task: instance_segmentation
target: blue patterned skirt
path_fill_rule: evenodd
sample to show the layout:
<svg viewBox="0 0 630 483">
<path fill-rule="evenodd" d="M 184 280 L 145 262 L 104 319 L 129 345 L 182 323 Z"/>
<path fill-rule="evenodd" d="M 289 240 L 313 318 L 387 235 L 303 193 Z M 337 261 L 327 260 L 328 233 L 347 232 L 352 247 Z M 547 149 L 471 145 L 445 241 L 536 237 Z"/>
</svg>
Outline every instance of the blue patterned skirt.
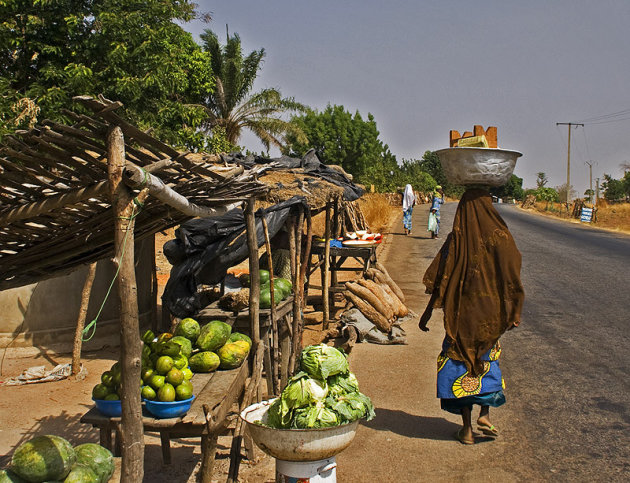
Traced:
<svg viewBox="0 0 630 483">
<path fill-rule="evenodd" d="M 412 227 L 412 215 L 413 207 L 411 207 L 406 210 L 403 210 L 403 222 L 404 228 L 410 231 L 411 231 Z"/>
<path fill-rule="evenodd" d="M 437 397 L 441 399 L 441 408 L 455 414 L 460 414 L 463 407 L 472 408 L 473 404 L 497 407 L 505 403 L 505 397 L 503 393 L 504 382 L 499 364 L 501 349 L 499 342 L 482 357 L 484 364 L 484 372 L 479 376 L 471 376 L 468 372 L 466 366 L 463 362 L 451 359 L 445 355 L 449 346 L 444 340 L 442 353 L 438 356 Z"/>
</svg>

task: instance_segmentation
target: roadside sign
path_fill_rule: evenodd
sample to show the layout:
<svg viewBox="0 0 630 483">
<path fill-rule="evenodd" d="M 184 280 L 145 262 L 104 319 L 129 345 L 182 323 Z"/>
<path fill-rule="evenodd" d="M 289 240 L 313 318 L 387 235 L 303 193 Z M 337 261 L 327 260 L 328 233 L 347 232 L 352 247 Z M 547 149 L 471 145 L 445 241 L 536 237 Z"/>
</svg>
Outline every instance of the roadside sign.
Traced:
<svg viewBox="0 0 630 483">
<path fill-rule="evenodd" d="M 582 207 L 581 216 L 580 221 L 583 222 L 590 223 L 592 220 L 592 216 L 593 210 L 592 208 Z"/>
</svg>

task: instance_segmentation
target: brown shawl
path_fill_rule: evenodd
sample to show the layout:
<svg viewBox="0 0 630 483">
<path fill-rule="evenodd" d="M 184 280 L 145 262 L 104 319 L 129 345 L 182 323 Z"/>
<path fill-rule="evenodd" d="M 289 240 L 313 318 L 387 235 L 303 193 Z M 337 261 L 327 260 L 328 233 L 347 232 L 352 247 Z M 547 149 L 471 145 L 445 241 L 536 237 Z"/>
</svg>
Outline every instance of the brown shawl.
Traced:
<svg viewBox="0 0 630 483">
<path fill-rule="evenodd" d="M 447 352 L 447 357 L 465 362 L 469 371 L 475 375 L 481 375 L 483 366 L 481 358 L 498 340 L 506 330 L 519 324 L 524 296 L 523 288 L 520 279 L 521 255 L 507 226 L 492 204 L 492 199 L 488 192 L 478 189 L 471 189 L 465 192 L 457 208 L 452 230 L 441 249 L 422 278 L 428 292 L 434 294 L 420 322 L 420 328 L 425 330 L 433 305 L 443 308 L 446 337 L 450 346 Z"/>
</svg>

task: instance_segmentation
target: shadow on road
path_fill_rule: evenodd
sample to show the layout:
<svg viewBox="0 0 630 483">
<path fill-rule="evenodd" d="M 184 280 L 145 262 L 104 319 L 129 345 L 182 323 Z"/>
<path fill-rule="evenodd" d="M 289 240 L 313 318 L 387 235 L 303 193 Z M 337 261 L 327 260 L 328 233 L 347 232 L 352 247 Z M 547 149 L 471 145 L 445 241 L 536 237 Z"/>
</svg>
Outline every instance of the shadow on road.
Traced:
<svg viewBox="0 0 630 483">
<path fill-rule="evenodd" d="M 366 426 L 372 429 L 380 431 L 387 431 L 411 438 L 418 438 L 436 440 L 449 440 L 453 439 L 453 435 L 460 427 L 459 425 L 442 418 L 421 416 L 410 414 L 404 411 L 380 408 L 376 408 L 376 417 L 373 421 L 362 423 Z"/>
</svg>

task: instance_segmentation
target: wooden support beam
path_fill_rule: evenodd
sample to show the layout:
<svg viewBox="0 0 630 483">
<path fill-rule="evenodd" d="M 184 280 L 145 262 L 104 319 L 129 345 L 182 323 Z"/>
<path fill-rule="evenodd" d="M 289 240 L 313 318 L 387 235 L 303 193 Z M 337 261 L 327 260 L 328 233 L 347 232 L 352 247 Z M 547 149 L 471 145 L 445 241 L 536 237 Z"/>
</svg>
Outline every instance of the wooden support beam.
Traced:
<svg viewBox="0 0 630 483">
<path fill-rule="evenodd" d="M 160 178 L 135 165 L 128 165 L 125 170 L 125 183 L 135 189 L 147 188 L 151 195 L 162 202 L 189 216 L 198 217 L 203 217 L 218 216 L 223 214 L 239 205 L 239 203 L 232 203 L 222 207 L 203 207 L 191 202 L 185 197 L 176 192 L 162 182 Z"/>
<path fill-rule="evenodd" d="M 330 273 L 330 251 L 331 229 L 331 214 L 332 208 L 330 200 L 326 205 L 325 218 L 324 249 L 324 263 L 322 269 L 322 283 L 323 325 L 323 329 L 327 331 L 328 327 L 330 314 L 329 297 Z"/>
<path fill-rule="evenodd" d="M 72 360 L 72 370 L 71 375 L 76 376 L 80 371 L 80 361 L 83 338 L 83 334 L 92 287 L 95 276 L 97 262 L 94 262 L 89 265 L 81 297 L 81 303 L 80 305 L 73 347 Z"/>
<path fill-rule="evenodd" d="M 135 207 L 132 195 L 122 181 L 122 176 L 125 164 L 125 148 L 122 131 L 117 127 L 111 127 L 107 136 L 109 182 L 114 217 L 115 263 L 119 265 L 117 285 L 120 309 L 122 393 L 122 458 L 121 483 L 135 483 L 143 480 L 144 470 L 144 433 L 142 419 L 142 410 L 140 394 L 141 358 L 141 344 L 138 312 L 137 289 L 134 262 L 134 243 Z"/>
<path fill-rule="evenodd" d="M 249 251 L 250 291 L 249 302 L 250 324 L 250 333 L 253 346 L 258 346 L 258 342 L 261 340 L 260 333 L 260 321 L 259 310 L 260 290 L 259 273 L 257 232 L 254 211 L 255 199 L 251 198 L 247 203 L 245 207 L 245 216 L 247 240 Z"/>
</svg>

